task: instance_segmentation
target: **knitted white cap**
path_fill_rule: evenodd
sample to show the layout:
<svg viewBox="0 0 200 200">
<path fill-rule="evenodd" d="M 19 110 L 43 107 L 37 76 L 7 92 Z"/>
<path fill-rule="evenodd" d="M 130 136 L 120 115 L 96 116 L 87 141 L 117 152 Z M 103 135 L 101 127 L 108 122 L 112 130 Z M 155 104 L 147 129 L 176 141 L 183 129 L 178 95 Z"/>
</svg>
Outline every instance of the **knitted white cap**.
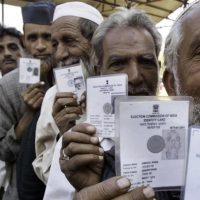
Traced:
<svg viewBox="0 0 200 200">
<path fill-rule="evenodd" d="M 68 2 L 56 6 L 54 13 L 53 20 L 54 21 L 59 18 L 65 16 L 74 16 L 84 18 L 92 21 L 96 23 L 96 24 L 100 24 L 103 20 L 103 18 L 100 12 L 95 8 L 85 3 L 81 2 Z"/>
</svg>

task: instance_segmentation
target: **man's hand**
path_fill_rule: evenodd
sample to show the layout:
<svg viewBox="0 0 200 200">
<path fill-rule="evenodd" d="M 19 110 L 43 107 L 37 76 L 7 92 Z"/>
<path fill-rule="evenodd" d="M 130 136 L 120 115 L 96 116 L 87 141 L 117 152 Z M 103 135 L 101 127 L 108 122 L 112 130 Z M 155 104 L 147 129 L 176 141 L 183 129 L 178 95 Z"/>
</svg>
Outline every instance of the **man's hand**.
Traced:
<svg viewBox="0 0 200 200">
<path fill-rule="evenodd" d="M 35 111 L 39 110 L 42 104 L 43 99 L 44 97 L 44 93 L 42 89 L 45 83 L 44 82 L 40 82 L 30 86 L 30 87 L 21 94 L 24 101 L 27 106 L 25 111 L 23 115 L 16 126 L 15 130 L 16 138 L 20 140 L 24 133 L 24 132 L 27 128 L 31 122 L 35 113 Z"/>
<path fill-rule="evenodd" d="M 85 188 L 76 193 L 74 197 L 74 200 L 148 200 L 153 199 L 153 198 L 155 194 L 152 188 L 148 187 L 140 187 L 128 192 L 129 189 L 131 185 L 128 179 L 123 177 L 115 177 L 102 182 Z"/>
<path fill-rule="evenodd" d="M 83 188 L 99 183 L 102 171 L 103 165 L 103 156 L 104 152 L 102 148 L 99 146 L 99 142 L 98 137 L 94 136 L 96 130 L 94 126 L 85 123 L 81 123 L 72 128 L 72 130 L 64 133 L 61 151 L 60 162 L 60 166 L 62 171 L 65 175 L 70 183 L 75 187 L 77 191 L 81 190 Z"/>
<path fill-rule="evenodd" d="M 41 107 L 44 96 L 44 92 L 43 92 L 42 88 L 45 84 L 44 82 L 40 82 L 32 85 L 26 90 L 22 93 L 22 96 L 24 101 L 27 106 L 28 109 L 34 111 L 39 110 Z"/>
<path fill-rule="evenodd" d="M 61 134 L 68 130 L 75 125 L 75 120 L 81 119 L 80 118 L 81 113 L 82 115 L 82 109 L 80 105 L 78 104 L 76 95 L 72 94 L 74 93 L 64 92 L 66 93 L 57 93 L 55 99 L 55 101 L 53 107 L 53 111 L 52 115 L 59 129 Z"/>
</svg>

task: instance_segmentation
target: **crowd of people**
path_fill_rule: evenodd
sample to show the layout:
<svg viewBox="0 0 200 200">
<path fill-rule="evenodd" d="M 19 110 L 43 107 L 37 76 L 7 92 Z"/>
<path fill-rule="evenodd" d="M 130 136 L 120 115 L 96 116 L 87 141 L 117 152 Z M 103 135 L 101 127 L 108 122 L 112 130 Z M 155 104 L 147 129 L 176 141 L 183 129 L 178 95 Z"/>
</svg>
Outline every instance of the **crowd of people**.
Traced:
<svg viewBox="0 0 200 200">
<path fill-rule="evenodd" d="M 168 200 L 180 199 L 180 190 L 174 191 L 155 192 L 150 186 L 144 186 L 129 190 L 132 183 L 125 177 L 116 176 L 115 167 L 115 141 L 109 138 L 97 138 L 95 126 L 86 122 L 85 112 L 87 104 L 86 93 L 82 94 L 80 102 L 77 101 L 77 96 L 71 92 L 58 92 L 52 70 L 57 67 L 65 67 L 77 63 L 82 59 L 85 77 L 124 73 L 128 75 L 128 96 L 157 96 L 159 81 L 159 63 L 158 58 L 161 48 L 162 38 L 149 16 L 142 11 L 134 9 L 126 9 L 114 13 L 105 19 L 97 9 L 85 3 L 79 2 L 69 2 L 57 5 L 49 1 L 38 1 L 30 3 L 22 7 L 23 27 L 23 34 L 13 28 L 0 26 L 0 69 L 2 76 L 0 80 L 0 190 L 0 200 L 80 200 L 143 200 L 147 199 Z M 163 83 L 169 96 L 192 96 L 194 100 L 193 124 L 198 125 L 200 121 L 200 95 L 198 90 L 200 86 L 198 72 L 200 61 L 199 39 L 200 33 L 200 26 L 198 22 L 200 15 L 200 1 L 197 1 L 185 9 L 174 23 L 166 40 L 164 55 L 166 68 L 163 75 Z M 19 58 L 35 58 L 41 60 L 41 69 L 40 82 L 33 84 L 19 84 L 19 69 L 18 62 Z"/>
</svg>

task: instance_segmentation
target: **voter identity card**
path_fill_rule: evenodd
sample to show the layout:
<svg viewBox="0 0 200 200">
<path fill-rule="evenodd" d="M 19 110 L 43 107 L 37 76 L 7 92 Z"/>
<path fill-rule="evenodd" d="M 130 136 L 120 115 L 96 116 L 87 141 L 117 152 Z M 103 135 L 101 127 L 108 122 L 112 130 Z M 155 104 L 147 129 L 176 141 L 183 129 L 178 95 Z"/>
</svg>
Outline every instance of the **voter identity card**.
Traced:
<svg viewBox="0 0 200 200">
<path fill-rule="evenodd" d="M 116 97 L 123 95 L 127 95 L 127 89 L 128 79 L 126 74 L 115 74 L 115 75 L 92 77 L 87 79 L 87 121 L 93 125 L 97 128 L 97 134 L 101 137 L 109 138 L 110 137 L 114 137 L 115 135 L 115 120 L 114 116 L 115 112 L 115 107 L 114 105 Z"/>
<path fill-rule="evenodd" d="M 184 200 L 196 200 L 200 198 L 200 127 L 192 127 L 190 131 L 190 138 L 189 149 L 187 166 L 187 170 L 185 186 L 185 191 Z"/>
<path fill-rule="evenodd" d="M 25 58 L 20 58 L 19 61 L 19 82 L 21 83 L 30 84 L 34 84 L 40 82 L 40 61 L 39 59 Z"/>
<path fill-rule="evenodd" d="M 190 112 L 190 102 L 189 97 L 173 97 L 124 97 L 116 100 L 116 131 L 117 135 L 116 154 L 116 163 L 120 163 L 117 170 L 117 175 L 127 176 L 131 181 L 133 187 L 145 185 L 149 185 L 154 188 L 161 190 L 164 188 L 173 188 L 181 186 L 184 184 L 186 156 L 187 154 L 188 128 Z"/>
<path fill-rule="evenodd" d="M 58 91 L 61 92 L 71 92 L 76 94 L 78 98 L 79 101 L 81 96 L 85 91 L 85 81 L 81 64 L 80 63 L 78 64 L 69 66 L 61 68 L 58 68 L 54 69 L 54 74 L 57 87 Z"/>
</svg>

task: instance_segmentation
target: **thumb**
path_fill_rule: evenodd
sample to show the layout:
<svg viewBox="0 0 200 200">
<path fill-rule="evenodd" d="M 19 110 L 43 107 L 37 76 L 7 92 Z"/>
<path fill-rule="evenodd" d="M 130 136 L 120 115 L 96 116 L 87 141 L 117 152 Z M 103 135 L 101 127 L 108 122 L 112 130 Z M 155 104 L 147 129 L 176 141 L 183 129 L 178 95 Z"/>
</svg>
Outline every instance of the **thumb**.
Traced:
<svg viewBox="0 0 200 200">
<path fill-rule="evenodd" d="M 76 193 L 74 200 L 109 200 L 127 192 L 129 189 L 131 184 L 129 180 L 127 178 L 123 177 L 115 177 L 110 179 L 109 179 L 100 183 L 83 189 Z"/>
</svg>

